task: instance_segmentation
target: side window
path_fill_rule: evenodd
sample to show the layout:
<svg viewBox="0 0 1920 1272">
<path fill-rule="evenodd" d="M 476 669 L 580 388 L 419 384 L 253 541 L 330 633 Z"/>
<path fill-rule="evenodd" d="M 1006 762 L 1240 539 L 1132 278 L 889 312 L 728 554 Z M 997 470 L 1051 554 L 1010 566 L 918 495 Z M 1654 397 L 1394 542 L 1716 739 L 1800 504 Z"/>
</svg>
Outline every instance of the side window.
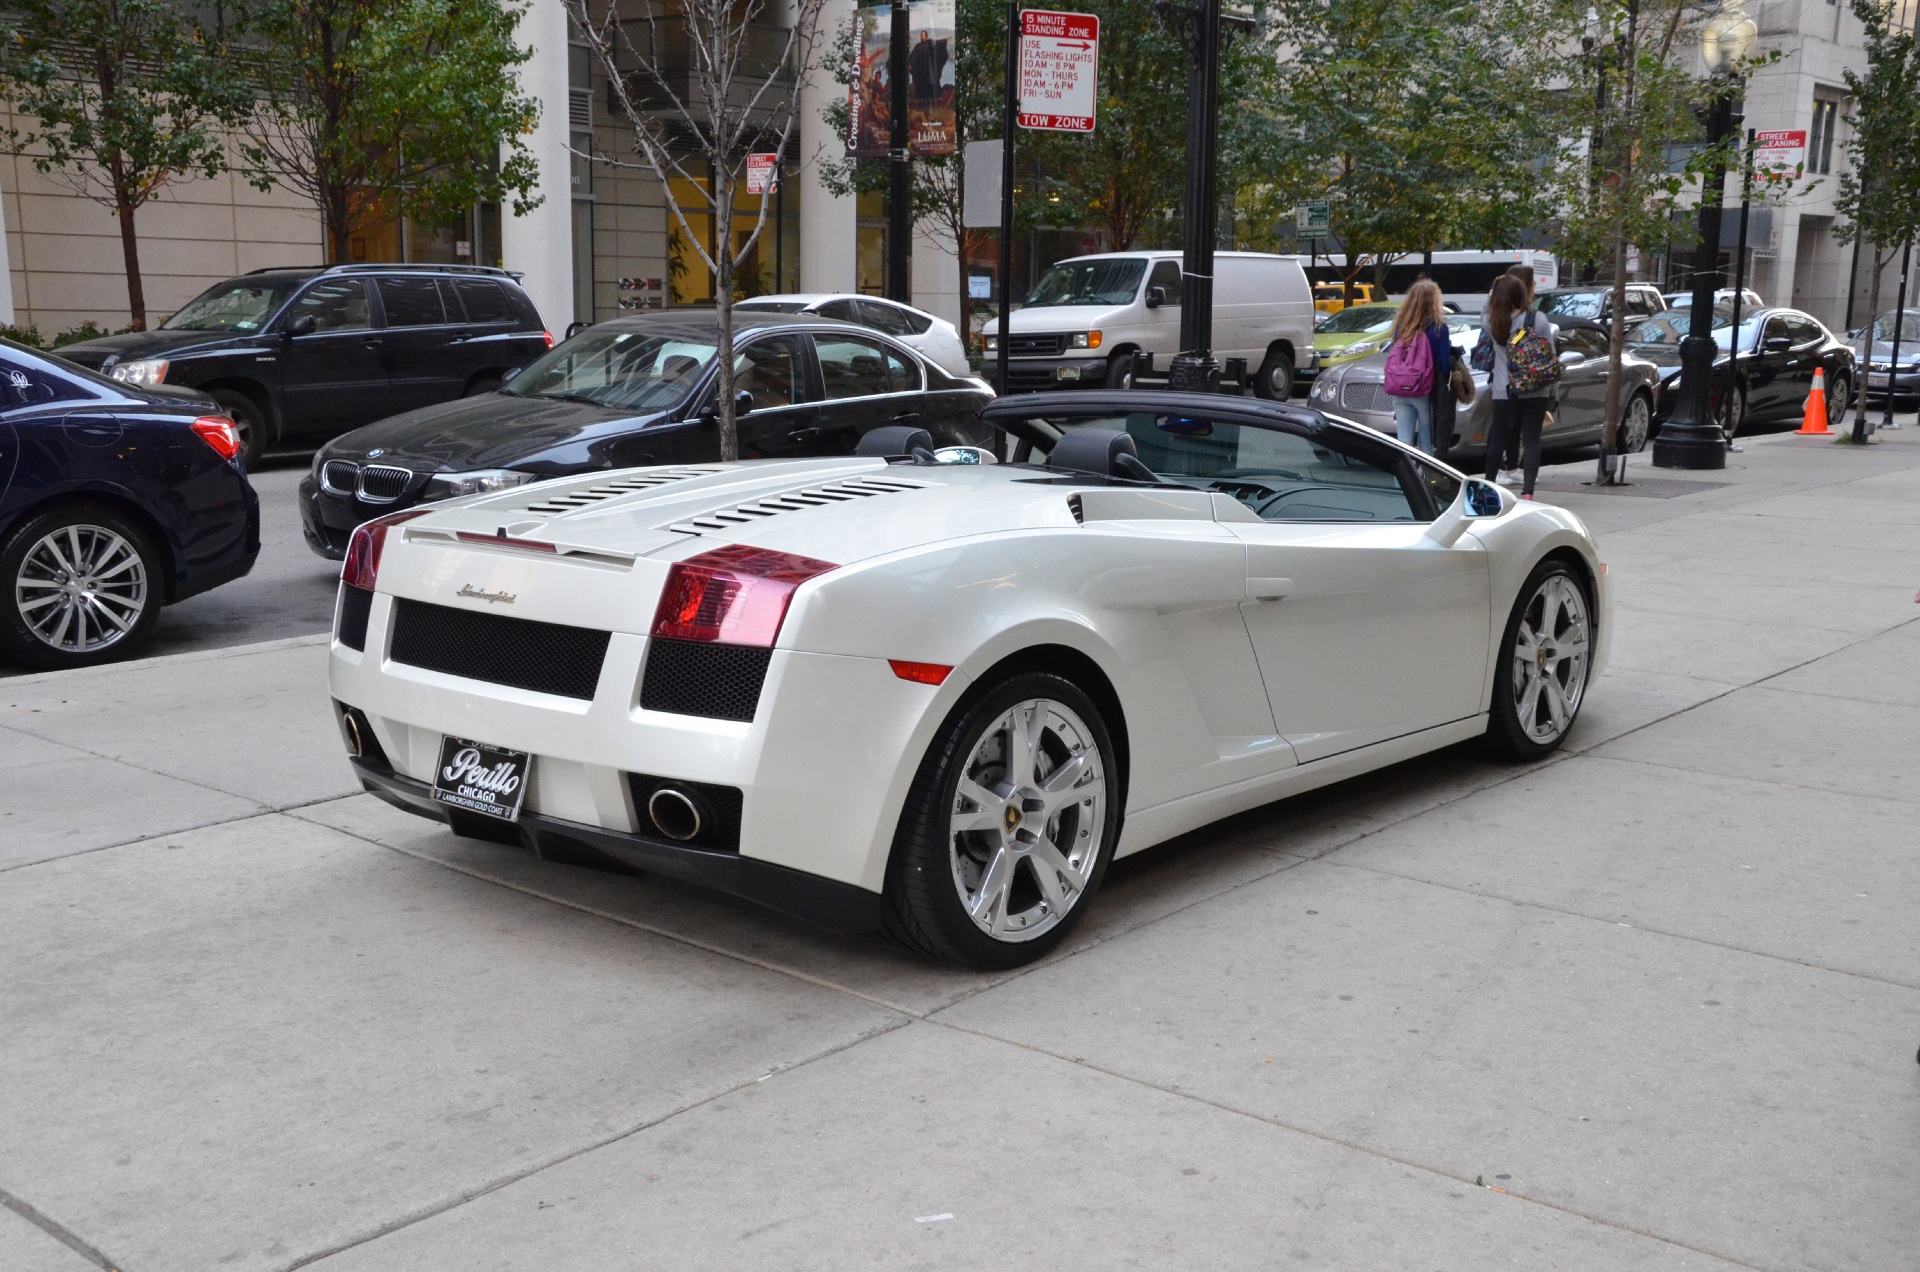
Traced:
<svg viewBox="0 0 1920 1272">
<path fill-rule="evenodd" d="M 1780 316 L 1776 315 L 1769 318 L 1764 326 L 1762 337 L 1762 348 L 1766 341 L 1778 338 L 1790 338 L 1785 320 Z"/>
<path fill-rule="evenodd" d="M 820 316 L 840 321 L 859 322 L 860 320 L 855 310 L 853 302 L 847 299 L 840 299 L 823 303 L 815 312 Z"/>
<path fill-rule="evenodd" d="M 288 319 L 307 313 L 314 318 L 316 332 L 366 329 L 371 326 L 370 313 L 366 283 L 360 279 L 327 279 L 312 285 L 297 298 L 288 312 Z"/>
<path fill-rule="evenodd" d="M 1147 279 L 1146 287 L 1163 287 L 1167 306 L 1178 306 L 1181 302 L 1181 267 L 1178 261 L 1162 260 L 1154 265 Z"/>
<path fill-rule="evenodd" d="M 0 409 L 13 409 L 64 401 L 93 400 L 94 395 L 87 393 L 77 385 L 33 362 L 20 358 L 0 358 Z"/>
<path fill-rule="evenodd" d="M 1417 484 L 1424 487 L 1430 500 L 1433 515 L 1437 516 L 1450 507 L 1458 496 L 1462 483 L 1459 478 L 1439 468 L 1416 460 L 1412 464 Z"/>
<path fill-rule="evenodd" d="M 1803 347 L 1820 342 L 1823 338 L 1823 331 L 1814 320 L 1803 314 L 1791 314 L 1786 317 L 1789 334 L 1796 347 Z"/>
<path fill-rule="evenodd" d="M 736 362 L 736 385 L 752 394 L 754 410 L 787 406 L 809 400 L 801 338 L 791 335 L 781 335 L 756 340 L 742 351 Z"/>
<path fill-rule="evenodd" d="M 1558 340 L 1560 350 L 1578 352 L 1590 358 L 1607 356 L 1610 344 L 1608 334 L 1592 328 L 1569 326 L 1561 329 Z"/>
<path fill-rule="evenodd" d="M 388 328 L 444 324 L 446 319 L 436 279 L 429 277 L 382 277 L 377 281 Z"/>
<path fill-rule="evenodd" d="M 453 286 L 464 306 L 468 322 L 476 324 L 511 323 L 516 317 L 513 307 L 499 284 L 487 279 L 462 278 L 454 280 Z"/>
<path fill-rule="evenodd" d="M 913 329 L 906 313 L 895 306 L 872 300 L 862 300 L 859 307 L 864 323 L 889 335 L 898 337 L 912 334 Z"/>
<path fill-rule="evenodd" d="M 878 343 L 850 336 L 830 335 L 815 337 L 815 344 L 822 375 L 826 398 L 830 400 L 871 396 L 919 388 L 918 375 L 902 356 Z"/>
</svg>

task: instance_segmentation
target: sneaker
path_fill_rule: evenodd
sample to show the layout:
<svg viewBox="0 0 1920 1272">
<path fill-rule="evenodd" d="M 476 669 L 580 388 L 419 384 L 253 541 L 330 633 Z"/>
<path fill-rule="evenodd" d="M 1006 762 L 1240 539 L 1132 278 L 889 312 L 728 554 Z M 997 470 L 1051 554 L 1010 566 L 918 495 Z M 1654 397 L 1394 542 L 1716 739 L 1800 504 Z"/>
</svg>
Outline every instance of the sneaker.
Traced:
<svg viewBox="0 0 1920 1272">
<path fill-rule="evenodd" d="M 1520 499 L 1528 501 L 1535 501 L 1535 497 L 1532 493 L 1521 494 Z"/>
<path fill-rule="evenodd" d="M 1494 480 L 1498 485 L 1505 486 L 1512 486 L 1517 484 L 1515 477 L 1508 472 L 1504 471 L 1497 473 Z"/>
<path fill-rule="evenodd" d="M 1744 448 L 1729 441 L 1726 446 L 1726 450 L 1730 453 L 1744 453 Z"/>
</svg>

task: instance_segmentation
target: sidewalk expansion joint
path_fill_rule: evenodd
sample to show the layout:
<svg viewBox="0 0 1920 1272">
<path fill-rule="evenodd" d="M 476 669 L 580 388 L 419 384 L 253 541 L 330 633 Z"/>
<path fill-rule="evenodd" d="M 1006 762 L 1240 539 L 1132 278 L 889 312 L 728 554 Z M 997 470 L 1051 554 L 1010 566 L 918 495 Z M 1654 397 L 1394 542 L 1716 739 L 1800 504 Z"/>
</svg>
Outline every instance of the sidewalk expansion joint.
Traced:
<svg viewBox="0 0 1920 1272">
<path fill-rule="evenodd" d="M 67 1227 L 54 1220 L 11 1192 L 0 1187 L 0 1205 L 41 1230 L 106 1272 L 121 1272 L 121 1266 Z"/>
<path fill-rule="evenodd" d="M 137 836 L 129 840 L 79 849 L 29 861 L 0 866 L 0 874 L 36 867 L 133 846 L 179 835 L 184 835 L 280 814 L 292 814 L 301 809 L 350 797 L 334 794 L 277 806 L 258 805 L 254 810 L 239 815 Z M 246 796 L 232 795 L 236 799 L 251 799 Z M 219 790 L 219 794 L 233 794 Z"/>
</svg>

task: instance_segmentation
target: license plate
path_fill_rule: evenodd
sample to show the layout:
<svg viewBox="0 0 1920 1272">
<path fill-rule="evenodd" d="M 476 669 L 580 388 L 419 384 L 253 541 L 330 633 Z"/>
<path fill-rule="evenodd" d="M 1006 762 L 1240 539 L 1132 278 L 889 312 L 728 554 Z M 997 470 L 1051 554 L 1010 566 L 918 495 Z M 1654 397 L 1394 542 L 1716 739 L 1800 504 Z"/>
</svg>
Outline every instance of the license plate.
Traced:
<svg viewBox="0 0 1920 1272">
<path fill-rule="evenodd" d="M 432 799 L 459 809 L 508 821 L 517 820 L 530 774 L 531 757 L 528 753 L 485 745 L 470 740 L 447 736 L 444 740 L 431 792 Z"/>
<path fill-rule="evenodd" d="M 1077 367 L 1058 367 L 1056 373 L 1058 378 L 1062 380 L 1076 380 L 1081 378 L 1081 369 Z"/>
</svg>

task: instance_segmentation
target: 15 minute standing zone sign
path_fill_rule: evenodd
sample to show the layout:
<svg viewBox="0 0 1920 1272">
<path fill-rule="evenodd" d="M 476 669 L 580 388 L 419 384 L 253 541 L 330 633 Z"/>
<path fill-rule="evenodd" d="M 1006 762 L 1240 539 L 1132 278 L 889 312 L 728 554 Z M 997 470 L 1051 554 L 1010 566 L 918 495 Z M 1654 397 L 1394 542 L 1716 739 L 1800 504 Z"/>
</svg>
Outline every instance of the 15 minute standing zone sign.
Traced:
<svg viewBox="0 0 1920 1272">
<path fill-rule="evenodd" d="M 1098 50 L 1099 20 L 1096 15 L 1049 11 L 1022 10 L 1019 70 L 1019 127 L 1088 134 L 1094 133 Z"/>
</svg>

